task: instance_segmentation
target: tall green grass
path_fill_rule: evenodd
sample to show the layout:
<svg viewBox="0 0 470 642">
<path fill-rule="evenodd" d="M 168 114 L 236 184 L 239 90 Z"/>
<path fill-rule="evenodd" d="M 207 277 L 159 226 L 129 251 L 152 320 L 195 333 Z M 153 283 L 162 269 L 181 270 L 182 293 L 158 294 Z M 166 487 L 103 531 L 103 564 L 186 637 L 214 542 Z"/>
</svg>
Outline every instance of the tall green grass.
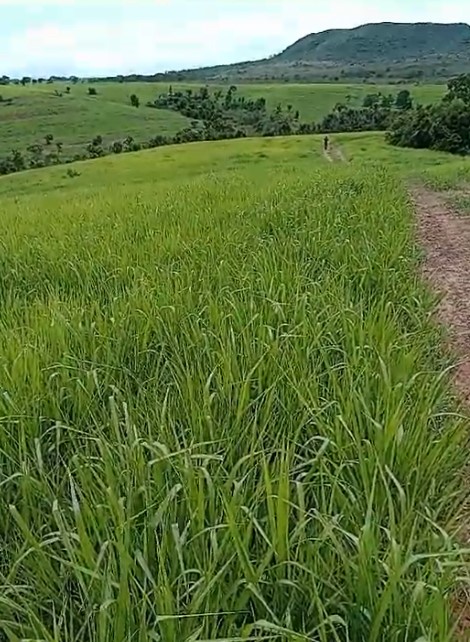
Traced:
<svg viewBox="0 0 470 642">
<path fill-rule="evenodd" d="M 177 642 L 254 640 L 339 642 L 451 640 L 450 602 L 460 553 L 450 535 L 459 500 L 459 472 L 463 457 L 461 420 L 455 415 L 438 346 L 439 337 L 429 318 L 433 303 L 417 278 L 410 206 L 399 184 L 390 175 L 331 166 L 295 174 L 285 170 L 250 179 L 247 171 L 197 179 L 170 190 L 150 185 L 6 202 L 0 239 L 0 627 L 7 641 L 32 640 L 51 642 Z"/>
</svg>

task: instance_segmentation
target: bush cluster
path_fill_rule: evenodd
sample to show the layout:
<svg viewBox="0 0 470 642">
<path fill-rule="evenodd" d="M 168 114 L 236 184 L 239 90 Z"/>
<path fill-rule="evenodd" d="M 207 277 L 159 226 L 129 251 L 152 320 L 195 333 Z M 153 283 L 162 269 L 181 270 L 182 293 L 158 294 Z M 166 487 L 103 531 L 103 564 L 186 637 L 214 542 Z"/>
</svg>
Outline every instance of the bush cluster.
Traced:
<svg viewBox="0 0 470 642">
<path fill-rule="evenodd" d="M 388 142 L 396 146 L 416 148 L 425 148 L 459 154 L 470 154 L 470 74 L 465 74 L 451 80 L 448 84 L 448 91 L 441 102 L 435 105 L 421 106 L 407 112 L 392 122 L 387 137 Z"/>
</svg>

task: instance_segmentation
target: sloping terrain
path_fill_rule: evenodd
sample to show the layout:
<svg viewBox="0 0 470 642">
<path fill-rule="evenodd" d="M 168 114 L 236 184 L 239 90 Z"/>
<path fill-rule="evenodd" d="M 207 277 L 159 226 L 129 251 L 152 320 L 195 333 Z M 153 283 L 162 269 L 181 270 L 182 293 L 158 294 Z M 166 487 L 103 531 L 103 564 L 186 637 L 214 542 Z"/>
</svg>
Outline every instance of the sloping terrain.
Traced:
<svg viewBox="0 0 470 642">
<path fill-rule="evenodd" d="M 327 79 L 363 79 L 382 78 L 415 80 L 424 79 L 445 80 L 451 76 L 466 71 L 470 62 L 470 26 L 462 23 L 450 24 L 424 23 L 404 24 L 396 23 L 365 24 L 354 29 L 337 29 L 308 35 L 293 44 L 281 53 L 269 59 L 184 72 L 184 76 L 215 78 L 276 79 L 304 80 Z"/>
<path fill-rule="evenodd" d="M 105 147 L 116 140 L 131 136 L 138 141 L 143 141 L 157 135 L 171 135 L 187 126 L 190 120 L 173 111 L 149 109 L 145 105 L 147 101 L 153 101 L 159 93 L 167 93 L 170 84 L 176 90 L 199 89 L 202 83 L 163 83 L 139 82 L 134 83 L 100 82 L 89 85 L 98 91 L 96 96 L 88 96 L 88 85 L 81 83 L 70 87 L 70 96 L 66 92 L 67 84 L 58 82 L 51 85 L 7 86 L 0 87 L 0 96 L 4 97 L 0 104 L 0 160 L 14 148 L 24 152 L 29 146 L 39 142 L 44 143 L 44 137 L 50 134 L 54 136 L 53 147 L 56 142 L 62 142 L 64 154 L 69 155 L 80 153 L 95 136 L 102 135 Z M 359 106 L 370 91 L 380 91 L 385 94 L 398 92 L 396 86 L 378 85 L 373 88 L 364 84 L 289 84 L 283 83 L 261 84 L 238 84 L 238 95 L 253 99 L 265 97 L 270 111 L 280 104 L 285 108 L 289 105 L 300 112 L 301 119 L 306 122 L 318 121 L 331 111 L 338 102 Z M 435 102 L 442 97 L 444 90 L 442 85 L 423 85 L 417 86 L 407 85 L 415 101 L 422 103 Z M 135 94 L 139 97 L 141 106 L 138 110 L 130 105 L 130 94 Z M 211 90 L 227 90 L 228 84 L 213 84 Z"/>
<path fill-rule="evenodd" d="M 330 163 L 323 156 L 320 136 L 196 143 L 78 163 L 74 179 L 59 166 L 0 178 L 2 200 L 0 270 L 0 639 L 75 642 L 270 640 L 276 642 L 349 640 L 450 642 L 453 626 L 451 595 L 467 574 L 454 532 L 462 485 L 459 472 L 468 456 L 463 422 L 455 412 L 438 331 L 432 321 L 433 301 L 418 277 L 412 206 L 398 172 L 437 164 L 468 171 L 466 162 L 426 151 L 389 150 L 380 135 L 337 137 L 350 163 Z"/>
<path fill-rule="evenodd" d="M 96 136 L 101 135 L 106 146 L 116 140 L 131 136 L 137 140 L 142 141 L 158 134 L 174 134 L 189 124 L 188 119 L 174 112 L 162 110 L 151 110 L 144 107 L 137 109 L 131 106 L 129 96 L 136 91 L 132 86 L 121 87 L 118 95 L 109 87 L 98 88 L 96 96 L 88 96 L 88 85 L 81 83 L 70 87 L 70 94 L 66 94 L 66 85 L 57 83 L 52 85 L 0 87 L 0 94 L 4 100 L 0 102 L 0 158 L 13 149 L 18 149 L 23 152 L 30 146 L 44 140 L 45 136 L 52 135 L 55 142 L 62 143 L 64 153 L 69 155 L 80 152 Z M 151 87 L 148 94 L 153 96 Z"/>
<path fill-rule="evenodd" d="M 361 63 L 370 64 L 376 61 L 394 63 L 437 56 L 463 56 L 468 60 L 470 56 L 470 26 L 465 24 L 445 24 L 425 23 L 409 24 L 383 23 L 364 25 L 354 29 L 339 29 L 326 31 L 318 34 L 311 34 L 299 40 L 273 59 L 274 61 L 285 62 L 305 61 L 310 62 Z"/>
</svg>

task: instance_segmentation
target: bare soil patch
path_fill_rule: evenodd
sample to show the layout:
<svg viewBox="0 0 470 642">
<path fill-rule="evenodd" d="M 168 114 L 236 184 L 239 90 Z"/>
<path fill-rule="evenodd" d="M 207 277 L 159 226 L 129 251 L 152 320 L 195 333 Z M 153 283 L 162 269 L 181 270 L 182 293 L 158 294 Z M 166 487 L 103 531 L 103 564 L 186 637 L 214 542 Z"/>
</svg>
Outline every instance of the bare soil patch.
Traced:
<svg viewBox="0 0 470 642">
<path fill-rule="evenodd" d="M 324 156 L 328 162 L 332 163 L 339 162 L 343 163 L 348 162 L 341 148 L 338 145 L 331 143 L 328 148 L 323 150 Z"/>
<path fill-rule="evenodd" d="M 334 145 L 332 148 L 332 152 L 334 159 L 338 161 L 343 163 L 347 162 L 345 155 L 342 150 L 338 145 Z"/>
<path fill-rule="evenodd" d="M 459 360 L 455 371 L 455 384 L 460 395 L 466 403 L 470 404 L 470 217 L 460 216 L 449 203 L 444 195 L 430 191 L 422 187 L 414 187 L 411 193 L 416 207 L 419 239 L 425 251 L 424 275 L 441 297 L 438 313 L 439 320 L 450 330 L 451 347 Z"/>
<path fill-rule="evenodd" d="M 438 319 L 449 331 L 450 348 L 457 358 L 457 365 L 454 371 L 454 381 L 457 392 L 467 407 L 470 408 L 470 217 L 461 214 L 449 203 L 454 193 L 437 193 L 422 187 L 415 187 L 410 191 L 416 208 L 418 238 L 425 251 L 426 256 L 423 267 L 424 277 L 441 297 L 438 312 Z M 470 640 L 470 587 L 463 587 L 454 598 L 453 608 L 459 621 L 457 640 Z M 463 510 L 465 516 L 458 533 L 464 547 L 470 547 L 470 506 L 465 506 Z"/>
</svg>

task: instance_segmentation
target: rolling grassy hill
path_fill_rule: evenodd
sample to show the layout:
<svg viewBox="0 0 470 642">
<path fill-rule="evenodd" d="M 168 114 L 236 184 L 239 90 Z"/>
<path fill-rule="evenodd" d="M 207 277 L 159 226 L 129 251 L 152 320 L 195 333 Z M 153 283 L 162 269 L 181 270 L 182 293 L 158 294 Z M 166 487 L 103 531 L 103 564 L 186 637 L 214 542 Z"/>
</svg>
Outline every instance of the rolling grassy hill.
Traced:
<svg viewBox="0 0 470 642">
<path fill-rule="evenodd" d="M 117 94 L 107 88 L 95 96 L 87 96 L 87 85 L 83 84 L 72 86 L 70 95 L 65 94 L 65 86 L 58 83 L 54 85 L 32 86 L 14 86 L 0 87 L 0 94 L 6 100 L 12 97 L 13 103 L 0 102 L 0 156 L 14 149 L 23 150 L 51 133 L 55 140 L 63 143 L 65 153 L 72 154 L 80 152 L 96 135 L 101 135 L 107 146 L 117 139 L 131 136 L 138 140 L 145 140 L 157 134 L 173 134 L 185 127 L 190 122 L 185 117 L 170 111 L 143 109 L 137 110 L 130 105 L 129 95 L 135 92 L 133 88 L 127 87 Z M 54 95 L 56 90 L 63 95 Z"/>
<path fill-rule="evenodd" d="M 278 54 L 263 60 L 182 72 L 186 78 L 197 76 L 215 80 L 221 78 L 253 80 L 268 80 L 283 79 L 293 81 L 322 79 L 327 80 L 334 77 L 338 80 L 350 79 L 373 80 L 388 78 L 398 80 L 446 80 L 453 75 L 466 72 L 470 63 L 470 26 L 462 23 L 452 24 L 418 23 L 414 24 L 383 23 L 363 25 L 354 29 L 335 29 L 308 35 Z"/>
<path fill-rule="evenodd" d="M 387 148 L 380 135 L 335 137 L 351 163 L 328 164 L 318 137 L 257 139 L 178 146 L 79 163 L 73 179 L 59 166 L 1 178 L 0 327 L 0 639 L 76 642 L 268 640 L 283 642 L 346 640 L 428 640 L 449 642 L 452 630 L 450 595 L 467 574 L 453 531 L 468 437 L 451 398 L 439 334 L 431 320 L 432 300 L 416 275 L 416 254 L 411 206 L 401 178 L 411 172 L 469 176 L 469 162 L 442 154 Z"/>
<path fill-rule="evenodd" d="M 307 174 L 311 170 L 320 168 L 325 162 L 321 156 L 322 136 L 294 136 L 285 138 L 258 138 L 172 146 L 130 154 L 125 156 L 111 155 L 103 159 L 78 162 L 73 165 L 79 175 L 71 179 L 66 173 L 66 166 L 57 166 L 42 170 L 32 170 L 0 178 L 0 196 L 15 199 L 20 195 L 46 199 L 51 195 L 57 194 L 61 198 L 67 194 L 87 192 L 102 196 L 106 194 L 106 182 L 112 177 L 113 189 L 136 194 L 143 186 L 150 189 L 175 190 L 184 176 L 187 181 L 198 180 L 204 177 L 215 178 L 240 172 L 252 172 L 255 180 L 258 173 L 262 176 L 271 169 L 285 172 L 301 170 Z M 454 175 L 465 181 L 465 172 L 470 173 L 470 161 L 444 153 L 432 152 L 428 150 L 412 150 L 386 145 L 383 133 L 336 134 L 332 139 L 333 143 L 341 146 L 351 166 L 375 168 L 385 166 L 402 177 L 434 181 L 440 178 L 451 180 Z"/>
<path fill-rule="evenodd" d="M 187 126 L 189 121 L 175 112 L 150 109 L 145 106 L 146 101 L 154 100 L 157 94 L 168 91 L 168 83 L 102 83 L 91 85 L 99 91 L 97 96 L 87 96 L 88 84 L 71 85 L 71 95 L 65 94 L 65 84 L 0 87 L 0 94 L 5 99 L 13 98 L 12 104 L 0 103 L 0 157 L 15 149 L 25 150 L 29 146 L 43 139 L 48 134 L 53 134 L 55 141 L 63 142 L 65 154 L 79 153 L 96 135 L 102 135 L 106 147 L 116 140 L 130 136 L 141 142 L 159 134 L 173 134 Z M 293 84 L 239 85 L 238 93 L 252 98 L 267 97 L 268 109 L 274 109 L 279 102 L 284 106 L 291 105 L 300 111 L 301 119 L 307 122 L 318 121 L 324 116 L 339 102 L 348 102 L 353 105 L 359 105 L 366 94 L 372 91 L 381 91 L 385 93 L 395 93 L 399 90 L 396 86 L 379 85 L 372 87 L 363 85 Z M 445 91 L 441 85 L 421 85 L 408 87 L 417 102 L 427 103 L 439 100 Z M 130 106 L 130 96 L 133 92 L 139 96 L 142 105 L 138 110 Z M 196 83 L 172 83 L 174 88 L 193 89 L 201 85 Z M 212 85 L 211 90 L 226 89 L 227 85 Z M 61 97 L 55 96 L 55 91 L 62 93 Z"/>
</svg>

